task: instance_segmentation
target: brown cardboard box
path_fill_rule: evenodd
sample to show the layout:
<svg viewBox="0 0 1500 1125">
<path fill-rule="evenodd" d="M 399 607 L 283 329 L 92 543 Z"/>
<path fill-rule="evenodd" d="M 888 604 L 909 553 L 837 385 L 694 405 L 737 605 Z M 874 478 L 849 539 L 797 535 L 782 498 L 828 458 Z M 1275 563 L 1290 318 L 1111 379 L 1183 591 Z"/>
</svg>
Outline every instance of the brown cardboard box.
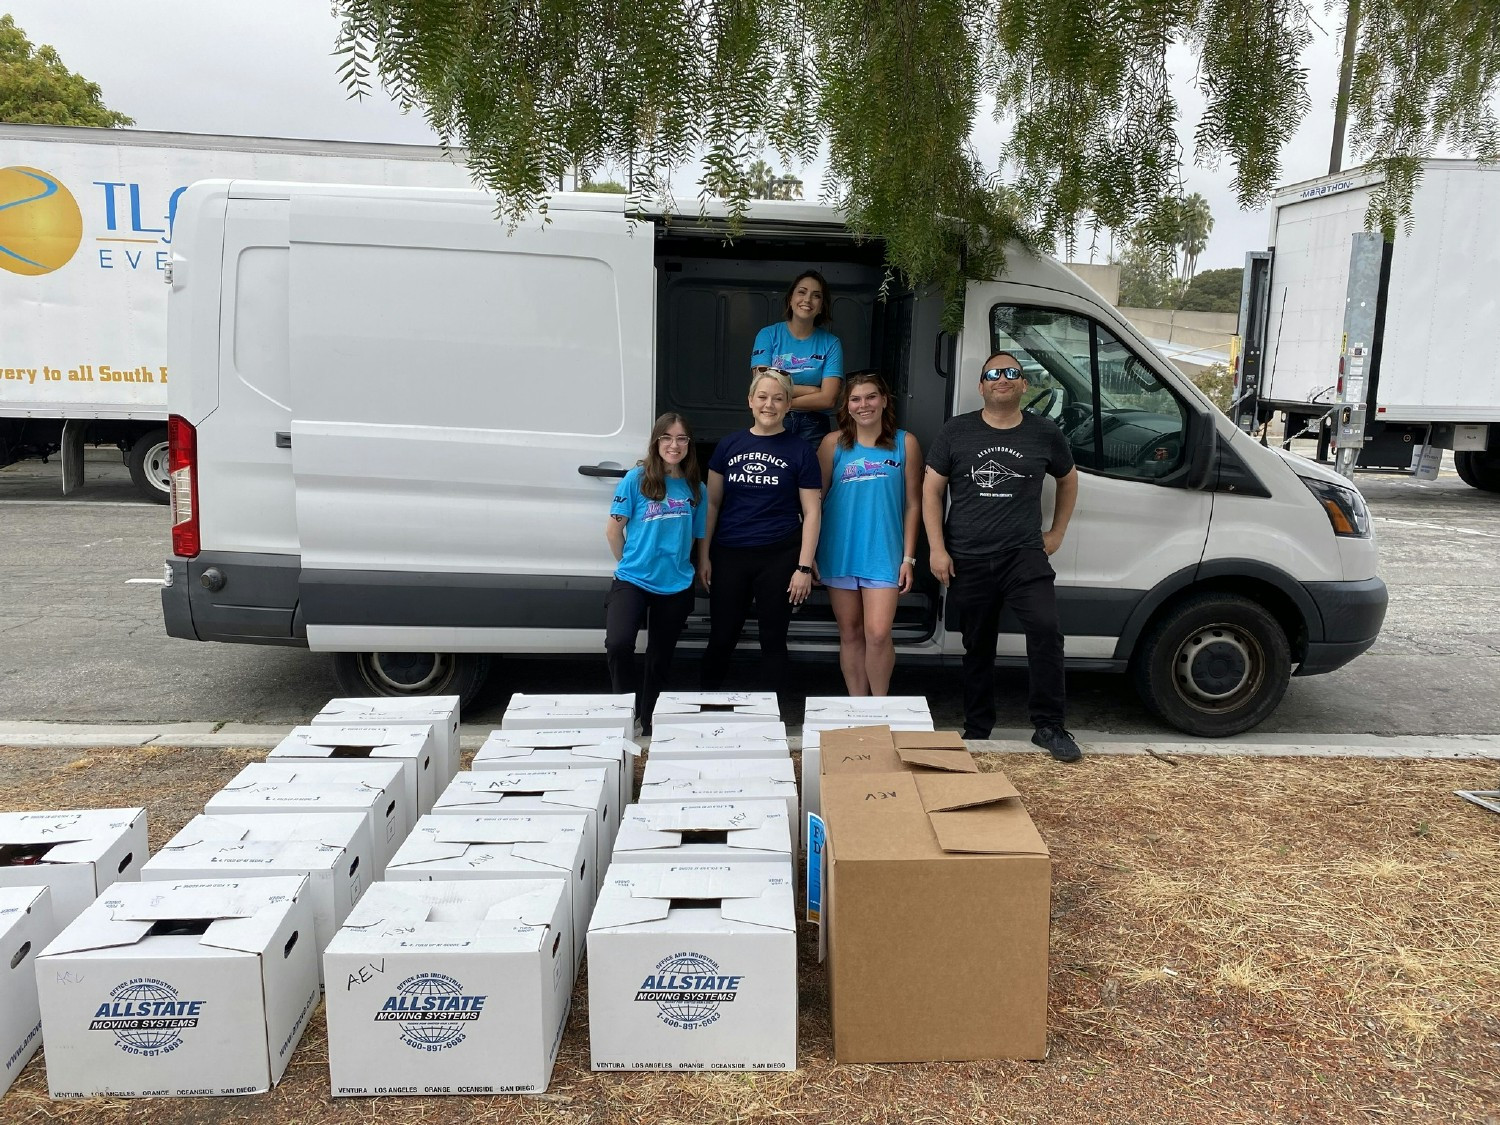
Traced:
<svg viewBox="0 0 1500 1125">
<path fill-rule="evenodd" d="M 821 746 L 820 772 L 823 777 L 840 774 L 898 772 L 915 769 L 930 769 L 951 772 L 978 773 L 978 768 L 960 735 L 951 731 L 892 731 L 889 727 L 879 726 L 826 731 L 820 736 Z"/>
<path fill-rule="evenodd" d="M 823 776 L 823 812 L 827 825 L 825 906 L 835 1057 L 842 1062 L 889 1062 L 1010 1058 L 1039 1059 L 1045 1056 L 1051 858 L 1011 782 L 1002 774 L 918 772 L 859 773 L 831 771 Z"/>
</svg>

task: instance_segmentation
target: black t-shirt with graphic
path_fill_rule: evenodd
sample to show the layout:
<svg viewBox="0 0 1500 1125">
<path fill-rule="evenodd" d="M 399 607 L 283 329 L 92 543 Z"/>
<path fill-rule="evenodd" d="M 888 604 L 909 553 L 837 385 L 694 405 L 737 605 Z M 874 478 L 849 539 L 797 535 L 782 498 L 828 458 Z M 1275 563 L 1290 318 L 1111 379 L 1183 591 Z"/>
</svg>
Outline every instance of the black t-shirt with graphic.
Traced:
<svg viewBox="0 0 1500 1125">
<path fill-rule="evenodd" d="M 1019 425 L 1009 429 L 994 428 L 983 420 L 981 410 L 951 418 L 928 450 L 926 465 L 947 478 L 951 501 L 944 528 L 947 550 L 951 555 L 984 556 L 1003 550 L 1042 546 L 1040 501 L 1044 473 L 1061 478 L 1075 467 L 1066 437 L 1054 422 L 1025 412 Z"/>
</svg>

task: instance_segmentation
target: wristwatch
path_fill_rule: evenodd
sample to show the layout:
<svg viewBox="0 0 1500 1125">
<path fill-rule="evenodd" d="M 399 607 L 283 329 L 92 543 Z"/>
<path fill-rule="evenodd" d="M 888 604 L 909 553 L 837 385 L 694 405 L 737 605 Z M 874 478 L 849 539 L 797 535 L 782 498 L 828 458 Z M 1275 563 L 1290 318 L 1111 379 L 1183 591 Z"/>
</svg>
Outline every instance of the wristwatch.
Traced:
<svg viewBox="0 0 1500 1125">
<path fill-rule="evenodd" d="M 799 565 L 796 568 L 796 572 L 804 574 L 812 575 L 812 567 L 808 565 Z"/>
</svg>

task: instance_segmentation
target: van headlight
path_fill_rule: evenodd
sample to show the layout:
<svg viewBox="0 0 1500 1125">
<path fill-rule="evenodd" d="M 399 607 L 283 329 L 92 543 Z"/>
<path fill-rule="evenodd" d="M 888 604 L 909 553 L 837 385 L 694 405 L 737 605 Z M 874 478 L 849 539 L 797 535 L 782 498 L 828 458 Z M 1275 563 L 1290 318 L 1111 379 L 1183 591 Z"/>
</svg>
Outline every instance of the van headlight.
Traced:
<svg viewBox="0 0 1500 1125">
<path fill-rule="evenodd" d="M 1335 535 L 1345 537 L 1370 538 L 1372 533 L 1369 511 L 1365 501 L 1357 489 L 1338 485 L 1328 481 L 1304 477 L 1299 477 L 1314 496 L 1327 515 Z"/>
</svg>

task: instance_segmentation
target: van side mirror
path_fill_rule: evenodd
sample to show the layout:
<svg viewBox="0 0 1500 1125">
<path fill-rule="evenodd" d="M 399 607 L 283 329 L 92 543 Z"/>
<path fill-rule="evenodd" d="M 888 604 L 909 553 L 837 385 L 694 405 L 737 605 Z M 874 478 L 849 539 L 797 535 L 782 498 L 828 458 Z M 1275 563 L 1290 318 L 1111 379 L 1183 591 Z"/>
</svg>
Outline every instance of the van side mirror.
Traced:
<svg viewBox="0 0 1500 1125">
<path fill-rule="evenodd" d="M 1188 471 L 1185 482 L 1187 488 L 1194 490 L 1204 490 L 1213 487 L 1217 457 L 1218 434 L 1213 412 L 1191 411 L 1188 420 Z"/>
</svg>

